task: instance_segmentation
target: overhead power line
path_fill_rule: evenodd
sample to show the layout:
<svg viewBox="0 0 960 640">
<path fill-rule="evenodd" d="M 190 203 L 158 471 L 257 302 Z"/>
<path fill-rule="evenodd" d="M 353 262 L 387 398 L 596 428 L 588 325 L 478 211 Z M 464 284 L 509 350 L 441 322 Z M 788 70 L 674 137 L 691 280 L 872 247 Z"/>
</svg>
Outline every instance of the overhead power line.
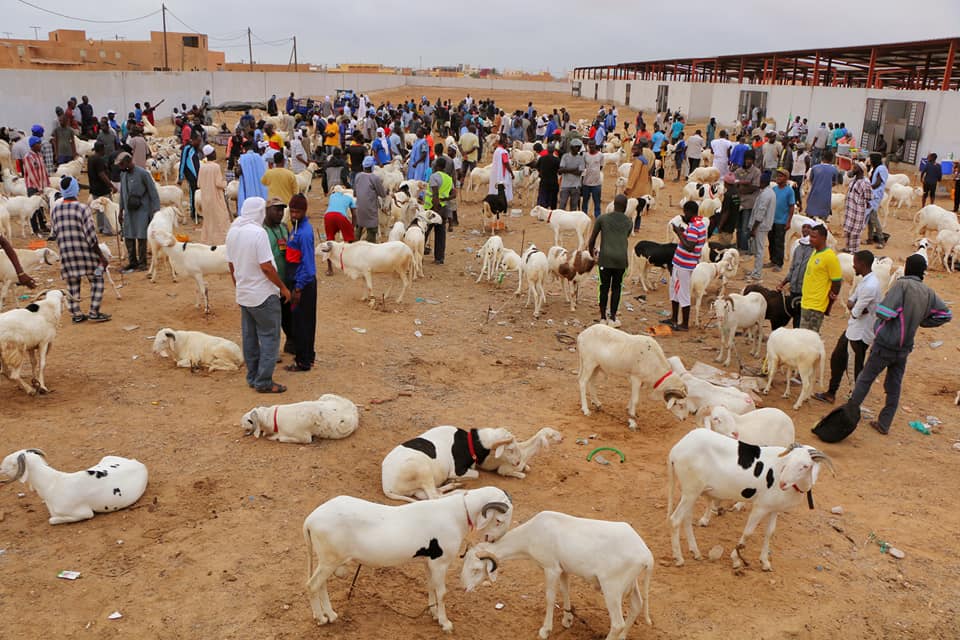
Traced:
<svg viewBox="0 0 960 640">
<path fill-rule="evenodd" d="M 101 24 L 115 24 L 135 22 L 150 18 L 160 13 L 161 9 L 156 10 L 143 16 L 133 18 L 116 20 L 97 20 L 85 18 L 80 18 L 53 11 L 24 0 L 16 0 L 20 3 L 43 12 L 66 19 L 81 22 Z"/>
</svg>

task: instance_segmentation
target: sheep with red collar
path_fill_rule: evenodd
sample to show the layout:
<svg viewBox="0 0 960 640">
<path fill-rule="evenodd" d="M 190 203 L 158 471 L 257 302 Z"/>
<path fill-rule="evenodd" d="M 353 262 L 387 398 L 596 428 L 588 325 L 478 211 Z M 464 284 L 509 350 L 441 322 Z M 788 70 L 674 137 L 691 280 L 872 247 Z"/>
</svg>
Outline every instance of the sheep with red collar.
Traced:
<svg viewBox="0 0 960 640">
<path fill-rule="evenodd" d="M 539 205 L 533 207 L 530 212 L 531 216 L 550 225 L 554 232 L 555 238 L 554 245 L 561 245 L 561 234 L 565 231 L 575 231 L 578 240 L 577 249 L 584 249 L 586 236 L 592 223 L 592 218 L 582 211 L 570 211 L 559 209 L 549 209 Z"/>
<path fill-rule="evenodd" d="M 494 542 L 506 533 L 512 520 L 513 506 L 508 493 L 494 487 L 483 487 L 430 501 L 396 506 L 378 504 L 347 496 L 338 496 L 319 506 L 304 520 L 303 533 L 308 549 L 308 579 L 306 584 L 314 617 L 321 625 L 334 622 L 338 617 L 331 604 L 327 589 L 328 578 L 352 560 L 368 567 L 395 567 L 421 558 L 426 561 L 429 610 L 444 631 L 450 633 L 454 627 L 446 614 L 444 603 L 446 573 L 468 533 L 475 529 L 485 542 Z"/>
<path fill-rule="evenodd" d="M 324 394 L 317 400 L 255 408 L 246 413 L 241 420 L 245 435 L 253 435 L 258 438 L 263 434 L 270 440 L 288 443 L 310 444 L 314 438 L 337 439 L 346 438 L 354 432 L 358 426 L 359 416 L 357 406 L 348 399 L 332 394 Z"/>
<path fill-rule="evenodd" d="M 641 385 L 651 385 L 654 393 L 665 401 L 669 411 L 678 400 L 686 397 L 687 392 L 685 384 L 672 370 L 660 346 L 653 337 L 638 335 L 633 335 L 602 324 L 595 324 L 581 332 L 576 340 L 579 357 L 579 383 L 582 413 L 586 416 L 591 415 L 587 402 L 587 392 L 589 388 L 593 405 L 599 409 L 601 405 L 592 381 L 599 370 L 609 376 L 624 375 L 630 379 L 631 392 L 628 406 L 629 426 L 631 430 L 637 429 L 636 416 L 636 406 L 639 400 Z"/>
<path fill-rule="evenodd" d="M 417 500 L 439 498 L 442 494 L 460 486 L 457 482 L 444 484 L 447 480 L 480 477 L 477 469 L 490 457 L 499 459 L 515 468 L 523 468 L 522 453 L 514 435 L 505 428 L 462 429 L 452 426 L 439 426 L 428 430 L 419 436 L 397 446 L 389 452 L 382 462 L 382 486 L 384 494 L 391 499 L 413 502 Z"/>
<path fill-rule="evenodd" d="M 811 447 L 793 443 L 789 446 L 759 446 L 736 440 L 711 430 L 698 428 L 689 432 L 671 449 L 668 459 L 668 517 L 672 528 L 671 543 L 676 566 L 683 566 L 684 560 L 680 545 L 680 528 L 684 528 L 688 546 L 695 559 L 702 559 L 694 536 L 692 522 L 695 503 L 699 496 L 706 495 L 715 500 L 745 500 L 753 504 L 746 525 L 737 545 L 730 555 L 735 571 L 746 565 L 740 553 L 747 539 L 763 518 L 769 516 L 760 556 L 763 571 L 771 571 L 769 544 L 779 513 L 793 509 L 802 504 L 804 492 L 812 509 L 812 489 L 817 480 L 821 462 L 826 462 L 832 471 L 832 463 L 826 455 Z M 681 498 L 675 510 L 673 509 L 674 476 L 680 484 Z"/>
</svg>

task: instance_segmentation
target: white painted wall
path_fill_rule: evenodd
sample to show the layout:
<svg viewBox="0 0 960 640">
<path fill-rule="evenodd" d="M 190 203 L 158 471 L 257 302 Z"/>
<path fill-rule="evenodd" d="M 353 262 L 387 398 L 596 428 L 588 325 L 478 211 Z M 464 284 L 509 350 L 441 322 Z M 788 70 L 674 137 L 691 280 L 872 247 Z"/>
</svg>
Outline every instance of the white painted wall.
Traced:
<svg viewBox="0 0 960 640">
<path fill-rule="evenodd" d="M 806 117 L 812 131 L 822 122 L 843 121 L 858 137 L 862 129 L 867 98 L 894 100 L 922 101 L 926 103 L 922 135 L 919 148 L 920 158 L 934 151 L 943 159 L 951 152 L 960 159 L 960 93 L 952 92 L 824 87 L 782 86 L 644 81 L 640 80 L 600 81 L 599 101 L 613 101 L 623 105 L 626 84 L 631 83 L 631 108 L 651 110 L 656 101 L 657 85 L 669 84 L 668 105 L 672 111 L 678 107 L 697 121 L 715 117 L 720 124 L 732 123 L 737 117 L 740 90 L 767 91 L 767 113 L 781 128 L 785 128 L 789 115 Z M 594 80 L 583 80 L 585 98 L 592 98 Z"/>
<path fill-rule="evenodd" d="M 420 91 L 419 87 L 437 87 L 478 92 L 488 89 L 569 93 L 570 88 L 568 82 L 532 82 L 496 79 L 442 78 L 377 74 L 281 73 L 253 72 L 160 72 L 44 71 L 1 69 L 0 86 L 8 89 L 0 103 L 0 124 L 28 130 L 32 124 L 39 123 L 49 128 L 54 120 L 54 107 L 65 104 L 70 96 L 88 95 L 98 115 L 115 108 L 122 117 L 133 110 L 133 103 L 147 100 L 154 104 L 165 97 L 166 101 L 157 111 L 159 117 L 168 117 L 175 106 L 185 102 L 189 107 L 200 102 L 206 90 L 210 89 L 214 103 L 242 100 L 264 101 L 274 92 L 283 100 L 291 90 L 298 96 L 315 96 L 332 95 L 339 87 L 368 92 L 404 86 L 411 86 L 411 95 Z"/>
</svg>

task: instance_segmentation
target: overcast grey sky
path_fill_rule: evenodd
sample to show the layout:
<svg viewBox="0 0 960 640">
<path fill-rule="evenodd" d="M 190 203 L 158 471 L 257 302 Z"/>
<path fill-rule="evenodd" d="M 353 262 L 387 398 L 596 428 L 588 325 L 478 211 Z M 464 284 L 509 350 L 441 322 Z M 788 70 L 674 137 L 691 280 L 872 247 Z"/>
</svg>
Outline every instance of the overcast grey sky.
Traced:
<svg viewBox="0 0 960 640">
<path fill-rule="evenodd" d="M 486 0 L 481 3 L 442 2 L 435 0 L 335 2 L 266 2 L 259 0 L 205 3 L 169 0 L 168 30 L 199 31 L 210 35 L 210 48 L 226 51 L 227 61 L 247 61 L 246 27 L 254 31 L 254 60 L 266 63 L 287 63 L 292 45 L 286 42 L 270 46 L 261 43 L 297 36 L 299 61 L 333 65 L 344 61 L 406 66 L 456 64 L 538 71 L 546 68 L 556 75 L 576 66 L 654 59 L 919 40 L 960 35 L 960 0 L 925 0 L 915 3 L 902 0 L 809 0 L 779 4 L 752 0 L 690 0 L 647 3 L 634 0 L 556 0 L 524 3 L 513 0 Z M 32 25 L 40 27 L 41 38 L 55 28 L 84 28 L 92 38 L 146 39 L 148 31 L 161 29 L 160 14 L 140 21 L 118 24 L 94 24 L 57 17 L 13 0 L 6 2 L 2 29 L 16 37 L 33 37 Z M 65 0 L 30 0 L 33 4 L 71 16 L 105 20 L 135 18 L 159 9 L 159 0 L 131 0 L 121 3 L 94 3 L 96 14 L 83 14 L 92 4 Z M 410 25 L 414 16 L 423 30 L 418 32 Z"/>
</svg>

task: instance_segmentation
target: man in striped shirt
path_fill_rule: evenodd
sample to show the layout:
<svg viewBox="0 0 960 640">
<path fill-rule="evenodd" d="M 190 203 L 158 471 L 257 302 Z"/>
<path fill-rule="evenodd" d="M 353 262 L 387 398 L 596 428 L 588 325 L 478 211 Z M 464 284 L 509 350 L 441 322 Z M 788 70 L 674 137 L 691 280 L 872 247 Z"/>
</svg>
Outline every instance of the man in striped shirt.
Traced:
<svg viewBox="0 0 960 640">
<path fill-rule="evenodd" d="M 674 225 L 673 229 L 678 239 L 677 247 L 674 253 L 669 295 L 672 305 L 672 315 L 670 320 L 661 322 L 670 326 L 675 330 L 684 332 L 689 330 L 691 274 L 698 263 L 707 238 L 708 222 L 698 215 L 698 204 L 694 201 L 687 201 L 683 208 L 683 218 L 686 228 Z M 682 308 L 682 323 L 678 325 L 679 315 Z"/>
<path fill-rule="evenodd" d="M 45 164 L 41 153 L 42 139 L 36 135 L 29 138 L 30 151 L 23 157 L 23 168 L 26 188 L 28 196 L 43 193 L 44 188 L 48 187 L 49 180 Z M 42 207 L 31 216 L 30 223 L 34 234 L 49 233 Z"/>
</svg>

